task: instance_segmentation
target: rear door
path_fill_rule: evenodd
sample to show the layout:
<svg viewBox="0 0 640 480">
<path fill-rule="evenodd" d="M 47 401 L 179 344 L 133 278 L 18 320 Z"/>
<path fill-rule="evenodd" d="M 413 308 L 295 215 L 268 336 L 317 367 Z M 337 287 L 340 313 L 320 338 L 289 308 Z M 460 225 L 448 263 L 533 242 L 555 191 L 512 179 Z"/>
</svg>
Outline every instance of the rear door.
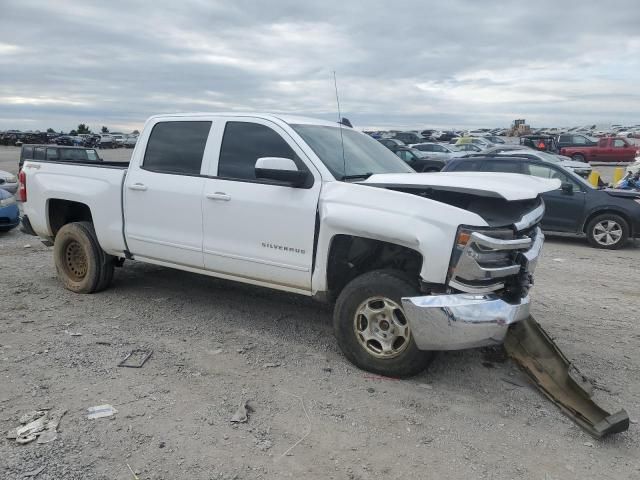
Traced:
<svg viewBox="0 0 640 480">
<path fill-rule="evenodd" d="M 283 128 L 271 121 L 244 117 L 241 122 L 229 118 L 224 126 L 219 126 L 216 137 L 221 145 L 217 162 L 212 162 L 211 177 L 206 180 L 203 198 L 203 246 L 205 267 L 214 272 L 298 290 L 310 291 L 317 208 L 322 178 L 301 149 Z M 308 184 L 299 188 L 257 179 L 255 173 L 256 160 L 262 157 L 283 157 L 292 159 L 300 170 L 307 170 L 310 175 Z"/>
<path fill-rule="evenodd" d="M 161 120 L 144 128 L 151 131 L 146 140 L 146 150 L 134 153 L 142 158 L 138 161 L 133 161 L 127 174 L 124 192 L 125 234 L 129 249 L 134 256 L 191 267 L 203 268 L 202 239 L 202 197 L 205 179 L 202 170 L 208 170 L 208 165 L 202 158 L 207 158 L 206 147 L 212 124 L 210 120 L 188 120 L 177 117 L 171 121 Z"/>
<path fill-rule="evenodd" d="M 559 167 L 540 163 L 526 162 L 526 167 L 530 175 L 548 179 L 558 179 L 564 184 L 570 184 L 572 188 L 571 192 L 565 192 L 562 188 L 542 194 L 543 199 L 545 203 L 545 214 L 542 221 L 542 227 L 547 230 L 560 232 L 577 233 L 581 227 L 584 215 L 585 201 L 586 194 L 581 185 Z"/>
</svg>

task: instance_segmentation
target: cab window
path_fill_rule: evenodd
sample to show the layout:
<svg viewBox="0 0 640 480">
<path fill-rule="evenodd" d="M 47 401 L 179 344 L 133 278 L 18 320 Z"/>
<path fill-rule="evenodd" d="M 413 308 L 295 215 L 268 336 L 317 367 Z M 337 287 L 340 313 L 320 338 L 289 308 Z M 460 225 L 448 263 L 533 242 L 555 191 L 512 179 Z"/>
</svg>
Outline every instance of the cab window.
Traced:
<svg viewBox="0 0 640 480">
<path fill-rule="evenodd" d="M 142 166 L 143 169 L 159 173 L 194 175 L 199 175 L 201 168 L 204 151 L 212 122 L 208 121 L 169 121 L 158 123 L 154 126 L 149 138 Z"/>
<path fill-rule="evenodd" d="M 221 147 L 218 168 L 218 176 L 223 178 L 243 180 L 258 181 L 255 174 L 255 165 L 258 158 L 265 157 L 279 157 L 291 159 L 300 170 L 307 170 L 304 164 L 285 140 L 276 131 L 264 125 L 248 122 L 227 122 L 225 129 Z"/>
</svg>

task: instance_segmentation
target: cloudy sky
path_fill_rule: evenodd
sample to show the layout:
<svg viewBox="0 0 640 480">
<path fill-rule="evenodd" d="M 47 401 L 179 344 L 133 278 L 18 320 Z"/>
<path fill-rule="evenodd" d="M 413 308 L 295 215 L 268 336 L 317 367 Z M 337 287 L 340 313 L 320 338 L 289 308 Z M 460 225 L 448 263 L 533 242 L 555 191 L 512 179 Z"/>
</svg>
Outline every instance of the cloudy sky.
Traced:
<svg viewBox="0 0 640 480">
<path fill-rule="evenodd" d="M 304 114 L 328 119 L 337 117 L 332 72 L 336 70 L 343 114 L 360 127 L 508 126 L 514 118 L 526 118 L 533 126 L 640 123 L 640 5 L 637 0 L 508 2 L 504 1 L 336 1 L 272 0 L 268 1 L 158 0 L 146 2 L 120 1 L 0 0 L 0 129 L 68 129 L 83 121 L 96 130 L 102 125 L 125 130 L 139 128 L 150 114 L 184 111 L 272 111 Z"/>
</svg>

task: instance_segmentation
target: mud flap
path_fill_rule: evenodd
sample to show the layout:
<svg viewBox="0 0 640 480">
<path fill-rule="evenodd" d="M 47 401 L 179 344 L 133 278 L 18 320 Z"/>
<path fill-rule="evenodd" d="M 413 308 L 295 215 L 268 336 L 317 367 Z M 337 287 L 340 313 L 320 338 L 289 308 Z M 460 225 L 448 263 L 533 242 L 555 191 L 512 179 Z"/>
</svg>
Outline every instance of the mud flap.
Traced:
<svg viewBox="0 0 640 480">
<path fill-rule="evenodd" d="M 504 345 L 508 354 L 528 375 L 540 390 L 568 416 L 588 433 L 599 439 L 609 434 L 626 431 L 629 426 L 629 417 L 624 409 L 614 414 L 610 414 L 597 405 L 591 398 L 592 392 L 592 385 L 563 354 L 555 343 L 536 321 L 531 316 L 525 320 L 512 325 L 507 334 Z"/>
</svg>

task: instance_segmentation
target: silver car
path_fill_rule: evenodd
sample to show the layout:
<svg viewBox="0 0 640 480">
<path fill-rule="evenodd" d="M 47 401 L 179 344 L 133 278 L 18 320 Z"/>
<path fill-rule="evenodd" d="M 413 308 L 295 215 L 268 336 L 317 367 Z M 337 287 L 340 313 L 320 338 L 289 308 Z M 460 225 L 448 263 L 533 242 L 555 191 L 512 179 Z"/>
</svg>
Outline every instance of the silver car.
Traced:
<svg viewBox="0 0 640 480">
<path fill-rule="evenodd" d="M 0 189 L 6 190 L 10 193 L 14 194 L 17 190 L 18 186 L 18 180 L 16 176 L 6 171 L 0 170 Z"/>
</svg>

